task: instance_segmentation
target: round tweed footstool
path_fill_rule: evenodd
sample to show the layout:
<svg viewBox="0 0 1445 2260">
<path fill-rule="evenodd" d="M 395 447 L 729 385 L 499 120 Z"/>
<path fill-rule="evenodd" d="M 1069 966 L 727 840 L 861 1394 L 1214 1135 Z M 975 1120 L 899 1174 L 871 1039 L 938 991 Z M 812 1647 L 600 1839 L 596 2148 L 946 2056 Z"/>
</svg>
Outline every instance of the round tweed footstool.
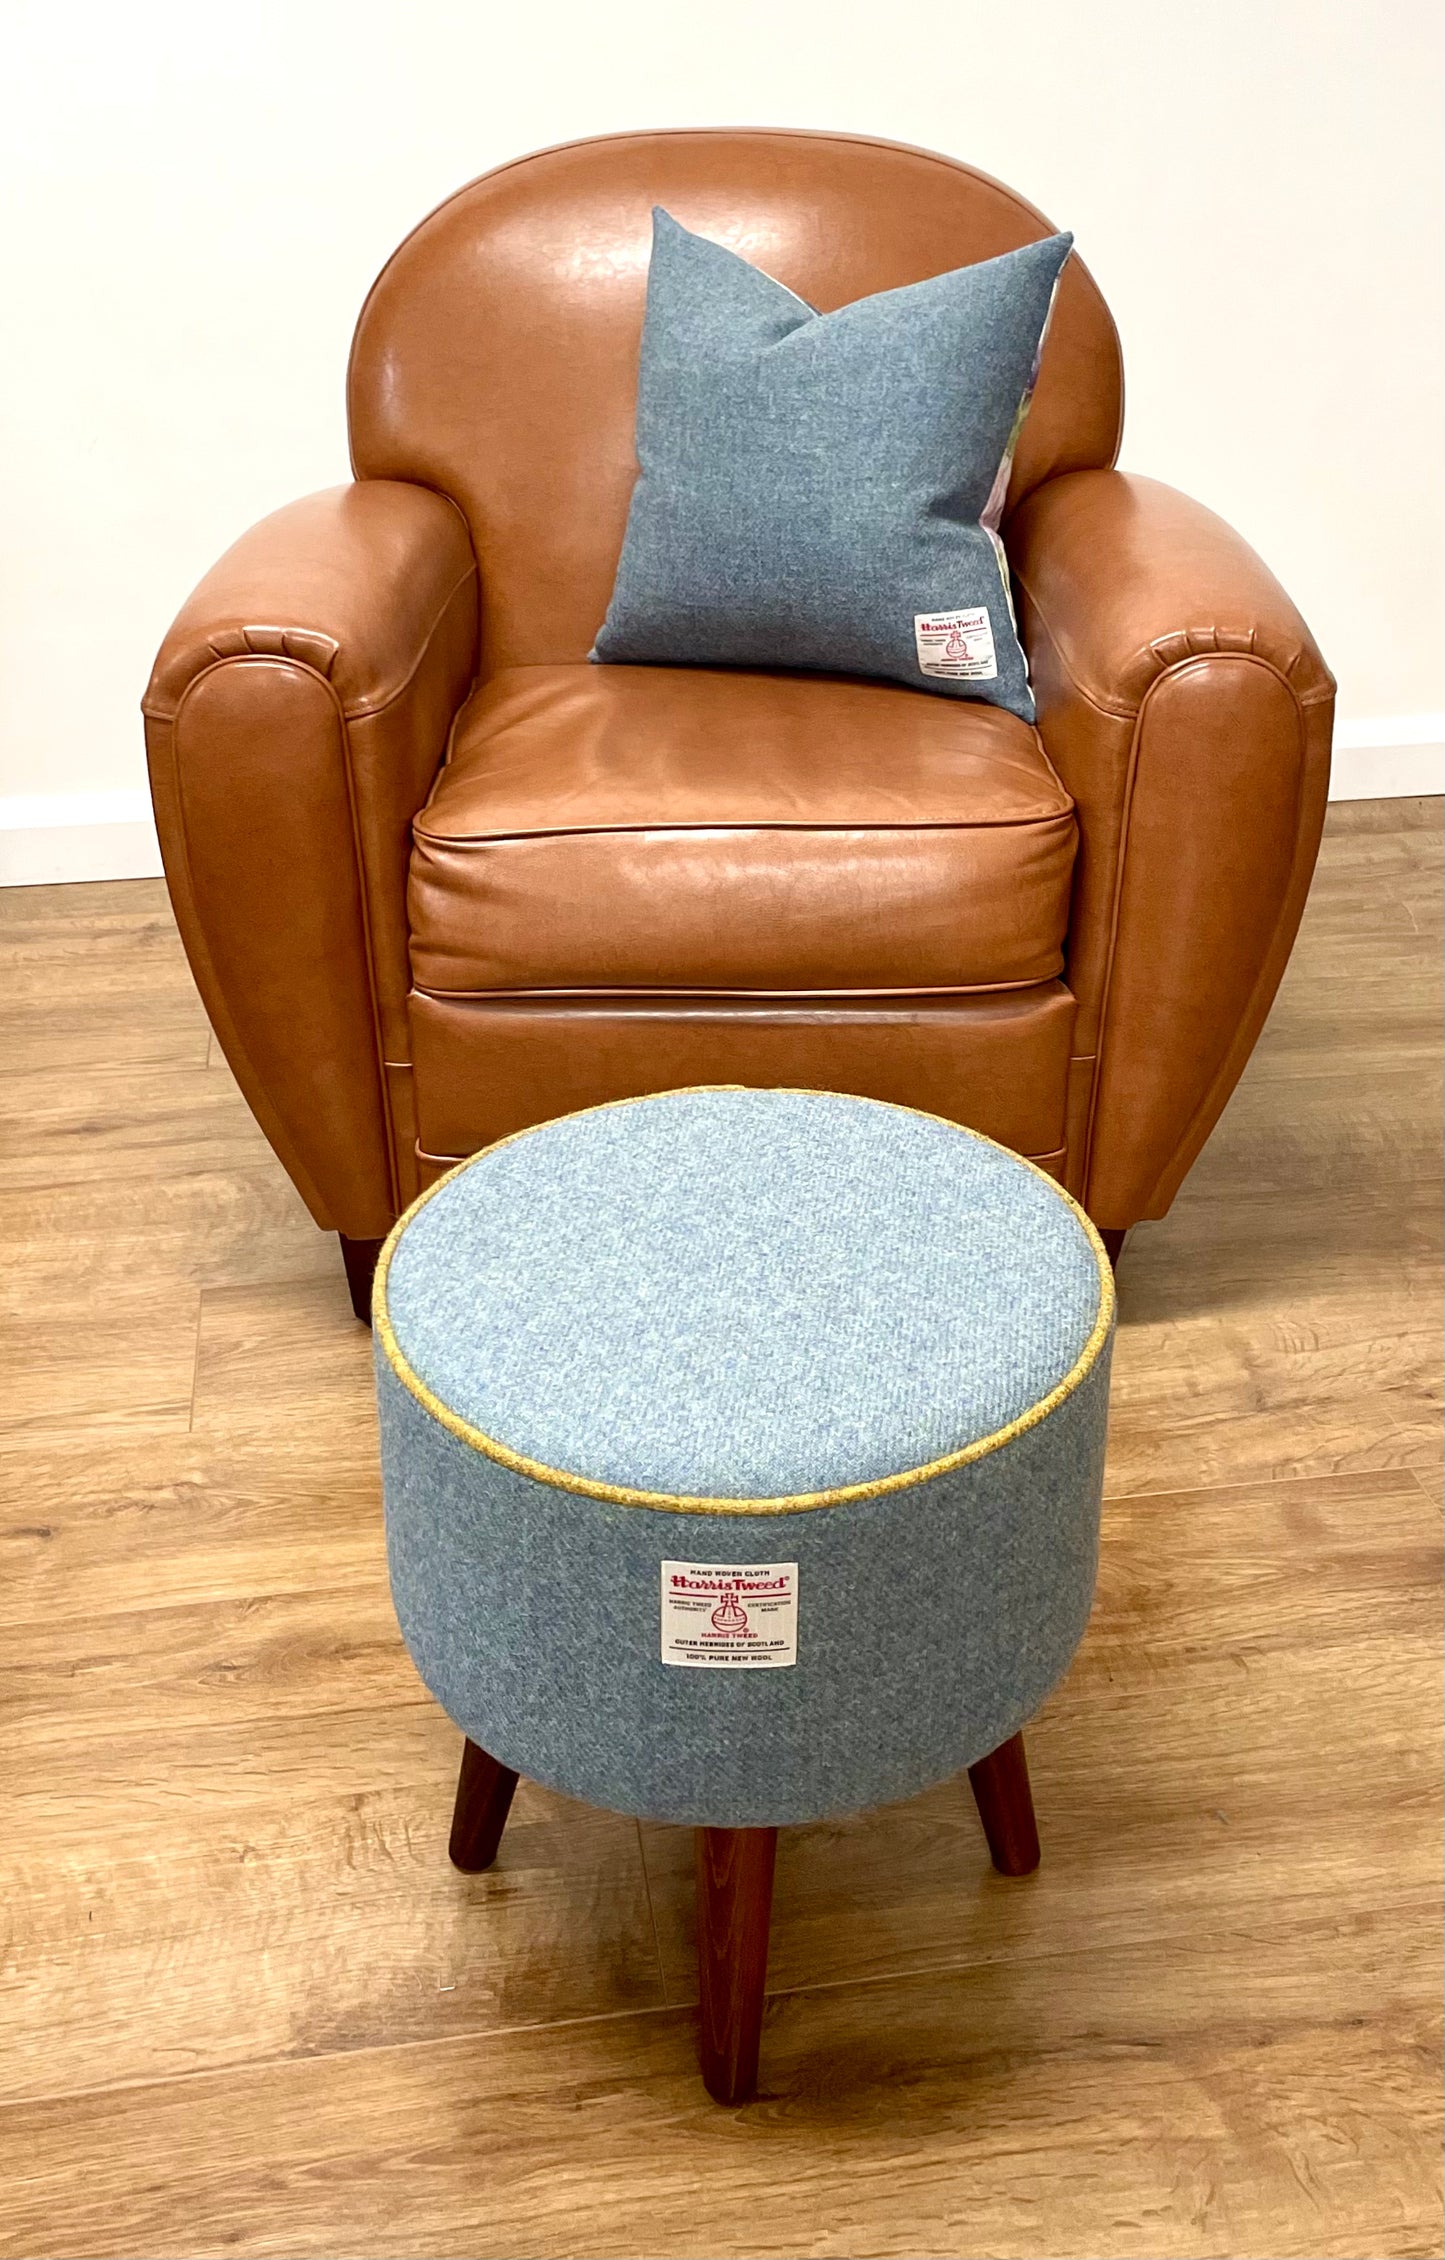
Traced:
<svg viewBox="0 0 1445 2260">
<path fill-rule="evenodd" d="M 401 1629 L 421 1677 L 467 1738 L 450 1849 L 458 1865 L 477 1870 L 494 1858 L 518 1774 L 617 1812 L 697 1827 L 703 2077 L 720 2100 L 741 2100 L 755 2084 L 776 1828 L 902 1799 L 969 1767 L 996 1867 L 1027 1873 L 1039 1857 L 1019 1729 L 1064 1672 L 1089 1616 L 1095 1573 L 1114 1298 L 1110 1265 L 1093 1225 L 1050 1177 L 1005 1149 L 940 1118 L 833 1093 L 722 1087 L 679 1091 L 598 1107 L 521 1133 L 474 1156 L 424 1193 L 385 1243 L 373 1301 L 389 1569 Z"/>
</svg>

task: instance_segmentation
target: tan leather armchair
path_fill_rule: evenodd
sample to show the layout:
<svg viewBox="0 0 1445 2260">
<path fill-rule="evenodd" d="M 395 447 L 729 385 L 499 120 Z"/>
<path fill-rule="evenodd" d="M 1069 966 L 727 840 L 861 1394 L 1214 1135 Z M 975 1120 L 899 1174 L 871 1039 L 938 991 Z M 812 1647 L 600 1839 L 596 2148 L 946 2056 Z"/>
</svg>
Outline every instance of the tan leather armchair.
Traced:
<svg viewBox="0 0 1445 2260">
<path fill-rule="evenodd" d="M 913 1105 L 971 1124 L 1042 1162 L 1080 1196 L 1115 1246 L 1135 1220 L 1162 1216 L 1227 1100 L 1261 1027 L 1295 936 L 1324 818 L 1334 685 L 1296 609 L 1251 550 L 1214 515 L 1163 486 L 1113 471 L 1123 407 L 1118 338 L 1098 291 L 1077 258 L 1067 268 L 1010 490 L 1005 536 L 1039 707 L 1038 733 L 997 709 L 854 679 L 588 665 L 610 591 L 632 483 L 635 370 L 654 203 L 740 251 L 823 309 L 1017 247 L 1051 225 L 1008 189 L 942 157 L 852 136 L 691 131 L 620 136 L 539 154 L 475 181 L 422 223 L 385 268 L 360 317 L 348 377 L 354 484 L 283 509 L 244 536 L 200 585 L 165 640 L 144 703 L 153 794 L 173 904 L 206 1007 L 248 1100 L 318 1223 L 341 1233 L 359 1310 L 377 1242 L 412 1196 L 450 1161 L 527 1124 L 605 1099 L 700 1081 L 831 1087 Z"/>
</svg>

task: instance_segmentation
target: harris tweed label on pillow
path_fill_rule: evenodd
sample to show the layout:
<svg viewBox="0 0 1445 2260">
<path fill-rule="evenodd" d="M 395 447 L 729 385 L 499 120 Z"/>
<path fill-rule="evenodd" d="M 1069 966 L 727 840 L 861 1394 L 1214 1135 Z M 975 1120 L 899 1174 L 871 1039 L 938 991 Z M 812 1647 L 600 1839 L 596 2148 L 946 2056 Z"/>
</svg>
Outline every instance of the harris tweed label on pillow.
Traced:
<svg viewBox="0 0 1445 2260">
<path fill-rule="evenodd" d="M 959 680 L 995 680 L 998 668 L 989 608 L 981 606 L 914 616 L 915 641 L 920 672 L 928 676 Z"/>
</svg>

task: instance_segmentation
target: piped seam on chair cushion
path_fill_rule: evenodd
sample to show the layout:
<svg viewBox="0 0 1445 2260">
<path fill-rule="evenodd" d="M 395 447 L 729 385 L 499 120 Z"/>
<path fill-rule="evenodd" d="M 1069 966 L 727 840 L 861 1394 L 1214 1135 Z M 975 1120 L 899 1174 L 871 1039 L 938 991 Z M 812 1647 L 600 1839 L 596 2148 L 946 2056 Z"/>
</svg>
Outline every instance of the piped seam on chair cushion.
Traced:
<svg viewBox="0 0 1445 2260">
<path fill-rule="evenodd" d="M 442 849 L 498 846 L 535 839 L 613 836 L 646 836 L 725 832 L 742 834 L 780 832 L 819 834 L 876 833 L 884 837 L 923 831 L 966 834 L 978 831 L 1028 830 L 1051 826 L 1074 827 L 1076 805 L 1070 798 L 1067 808 L 1026 816 L 973 819 L 913 818 L 896 822 L 865 819 L 826 820 L 774 818 L 716 819 L 700 818 L 677 821 L 559 825 L 494 832 L 434 832 L 418 817 L 413 824 L 414 839 Z"/>
<path fill-rule="evenodd" d="M 672 986 L 604 984 L 520 984 L 503 987 L 440 988 L 434 984 L 414 980 L 411 995 L 441 1003 L 498 999 L 556 1000 L 614 998 L 618 1000 L 707 998 L 808 1003 L 855 1002 L 859 999 L 882 1000 L 1003 994 L 1051 987 L 1058 981 L 1058 973 L 997 982 L 901 986 L 896 985 L 816 988 L 779 987 L 701 986 L 694 982 Z"/>
</svg>

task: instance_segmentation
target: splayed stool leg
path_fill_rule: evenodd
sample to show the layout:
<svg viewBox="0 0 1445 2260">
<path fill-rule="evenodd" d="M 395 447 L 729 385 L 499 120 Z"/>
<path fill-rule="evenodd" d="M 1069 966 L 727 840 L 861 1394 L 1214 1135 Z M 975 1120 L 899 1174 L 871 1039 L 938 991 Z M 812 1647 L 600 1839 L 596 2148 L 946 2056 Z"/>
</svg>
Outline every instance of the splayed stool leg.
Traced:
<svg viewBox="0 0 1445 2260">
<path fill-rule="evenodd" d="M 705 2087 L 714 2100 L 734 2105 L 751 2099 L 756 2089 L 777 1835 L 777 1828 L 701 1828 L 696 1831 L 698 1968 L 700 1989 L 700 2063 Z"/>
<path fill-rule="evenodd" d="M 1022 1733 L 1017 1733 L 967 1770 L 995 1870 L 1007 1876 L 1022 1876 L 1032 1873 L 1040 1863 L 1041 1853 Z"/>
<path fill-rule="evenodd" d="M 468 1739 L 464 1745 L 448 1851 L 452 1864 L 465 1873 L 484 1872 L 495 1860 L 518 1781 L 518 1774 L 500 1763 Z"/>
</svg>

